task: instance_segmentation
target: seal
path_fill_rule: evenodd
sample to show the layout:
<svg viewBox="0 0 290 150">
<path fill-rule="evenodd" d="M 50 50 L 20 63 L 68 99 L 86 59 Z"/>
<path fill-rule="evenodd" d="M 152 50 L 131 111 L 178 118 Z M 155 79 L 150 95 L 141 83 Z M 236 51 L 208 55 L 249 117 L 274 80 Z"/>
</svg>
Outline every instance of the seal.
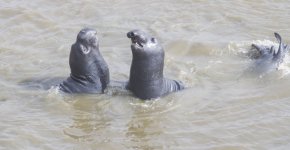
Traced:
<svg viewBox="0 0 290 150">
<path fill-rule="evenodd" d="M 158 42 L 156 38 L 152 37 L 148 34 L 140 30 L 133 30 L 127 33 L 127 37 L 131 39 L 132 42 L 131 47 L 133 57 L 130 70 L 130 74 L 129 81 L 127 85 L 127 89 L 131 91 L 137 97 L 144 100 L 157 98 L 168 94 L 172 92 L 178 91 L 184 89 L 184 86 L 182 82 L 175 80 L 167 79 L 163 77 L 164 57 L 164 51 L 162 47 Z"/>
<path fill-rule="evenodd" d="M 255 64 L 253 70 L 254 68 L 255 72 L 262 73 L 264 74 L 268 72 L 273 70 L 277 70 L 279 66 L 283 63 L 285 56 L 289 50 L 289 46 L 286 44 L 284 44 L 283 45 L 281 36 L 277 33 L 274 33 L 274 35 L 277 40 L 279 44 L 278 48 L 273 45 L 262 45 L 252 44 L 252 49 L 254 49 L 258 51 L 258 55 L 255 58 Z"/>
<path fill-rule="evenodd" d="M 59 85 L 59 89 L 64 92 L 69 93 L 103 93 L 105 89 L 109 83 L 109 71 L 108 66 L 101 54 L 99 50 L 99 43 L 96 30 L 89 28 L 84 28 L 78 33 L 76 41 L 71 47 L 69 62 L 71 73 L 69 77 Z"/>
</svg>

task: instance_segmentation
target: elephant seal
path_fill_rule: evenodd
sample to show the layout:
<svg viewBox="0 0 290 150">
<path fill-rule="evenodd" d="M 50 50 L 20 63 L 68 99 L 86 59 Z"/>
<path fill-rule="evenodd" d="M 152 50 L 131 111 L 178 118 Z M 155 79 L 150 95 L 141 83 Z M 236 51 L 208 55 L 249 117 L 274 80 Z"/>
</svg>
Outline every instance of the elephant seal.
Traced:
<svg viewBox="0 0 290 150">
<path fill-rule="evenodd" d="M 137 97 L 144 100 L 149 99 L 157 98 L 163 96 L 172 92 L 178 91 L 184 89 L 184 86 L 182 82 L 174 80 L 163 78 L 164 56 L 164 52 L 162 47 L 155 38 L 144 32 L 139 30 L 133 30 L 127 33 L 127 37 L 131 39 L 132 42 L 131 47 L 133 57 L 131 65 L 129 81 L 126 88 L 131 91 Z"/>
<path fill-rule="evenodd" d="M 99 50 L 99 43 L 96 30 L 88 28 L 84 28 L 78 33 L 76 41 L 71 47 L 70 55 L 69 59 L 69 63 L 71 71 L 70 77 L 69 77 L 58 86 L 60 90 L 66 93 L 103 93 L 105 89 L 109 83 L 109 71 L 108 66 L 101 54 Z"/>
<path fill-rule="evenodd" d="M 282 39 L 280 35 L 278 33 L 274 33 L 274 35 L 276 38 L 279 44 L 278 48 L 272 45 L 270 46 L 262 45 L 252 44 L 252 48 L 257 50 L 258 51 L 258 55 L 255 57 L 255 61 L 256 60 L 253 68 L 251 69 L 254 70 L 256 72 L 264 74 L 268 72 L 273 70 L 277 70 L 281 63 L 283 63 L 285 56 L 289 50 L 289 46 L 285 44 L 282 43 Z"/>
</svg>

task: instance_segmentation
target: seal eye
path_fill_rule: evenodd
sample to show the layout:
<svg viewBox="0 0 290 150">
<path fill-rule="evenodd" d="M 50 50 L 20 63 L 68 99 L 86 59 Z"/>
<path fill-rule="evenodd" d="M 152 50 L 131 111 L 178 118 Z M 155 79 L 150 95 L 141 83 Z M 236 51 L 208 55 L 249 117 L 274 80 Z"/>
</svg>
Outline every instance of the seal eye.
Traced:
<svg viewBox="0 0 290 150">
<path fill-rule="evenodd" d="M 153 43 L 157 43 L 157 40 L 155 38 L 151 38 L 151 40 Z"/>
</svg>

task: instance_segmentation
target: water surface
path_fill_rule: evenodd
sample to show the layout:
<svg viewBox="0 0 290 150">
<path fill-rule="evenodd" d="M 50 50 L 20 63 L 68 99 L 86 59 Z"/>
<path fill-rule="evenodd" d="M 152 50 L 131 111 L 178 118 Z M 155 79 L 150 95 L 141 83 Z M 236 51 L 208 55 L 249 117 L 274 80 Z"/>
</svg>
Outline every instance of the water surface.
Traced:
<svg viewBox="0 0 290 150">
<path fill-rule="evenodd" d="M 272 32 L 279 32 L 286 43 L 290 43 L 290 19 L 290 2 L 282 0 L 273 1 L 269 0 L 254 1 L 240 0 L 233 1 L 169 0 L 141 0 L 137 1 L 131 0 L 105 0 L 101 1 L 87 0 L 65 0 L 61 1 L 51 0 L 32 0 L 28 1 L 8 0 L 0 0 L 0 7 L 0 149 L 59 150 L 132 149 L 157 150 L 178 149 L 218 149 L 222 150 L 235 149 L 290 149 L 290 92 L 289 59 L 284 63 L 282 68 L 264 76 L 255 75 L 245 76 L 245 71 L 253 61 L 246 56 L 252 42 L 276 42 Z M 129 92 L 109 90 L 106 95 L 87 95 L 69 96 L 60 94 L 54 89 L 46 90 L 26 88 L 18 84 L 28 79 L 55 77 L 65 77 L 69 75 L 69 69 L 68 60 L 70 47 L 75 41 L 77 33 L 84 27 L 91 27 L 97 29 L 100 40 L 100 49 L 109 66 L 112 80 L 127 81 L 131 62 L 130 40 L 125 35 L 131 29 L 142 29 L 148 31 L 160 41 L 164 48 L 166 53 L 164 73 L 166 77 L 177 79 L 185 82 L 188 89 L 153 101 L 142 101 L 133 97 Z"/>
</svg>

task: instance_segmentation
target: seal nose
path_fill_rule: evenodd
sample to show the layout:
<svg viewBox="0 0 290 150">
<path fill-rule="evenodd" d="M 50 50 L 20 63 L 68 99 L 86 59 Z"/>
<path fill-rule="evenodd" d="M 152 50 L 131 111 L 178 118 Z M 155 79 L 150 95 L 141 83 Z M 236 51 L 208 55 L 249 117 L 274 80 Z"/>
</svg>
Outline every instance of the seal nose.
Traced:
<svg viewBox="0 0 290 150">
<path fill-rule="evenodd" d="M 130 38 L 134 37 L 135 35 L 136 34 L 132 31 L 131 31 L 127 33 L 127 37 Z"/>
</svg>

